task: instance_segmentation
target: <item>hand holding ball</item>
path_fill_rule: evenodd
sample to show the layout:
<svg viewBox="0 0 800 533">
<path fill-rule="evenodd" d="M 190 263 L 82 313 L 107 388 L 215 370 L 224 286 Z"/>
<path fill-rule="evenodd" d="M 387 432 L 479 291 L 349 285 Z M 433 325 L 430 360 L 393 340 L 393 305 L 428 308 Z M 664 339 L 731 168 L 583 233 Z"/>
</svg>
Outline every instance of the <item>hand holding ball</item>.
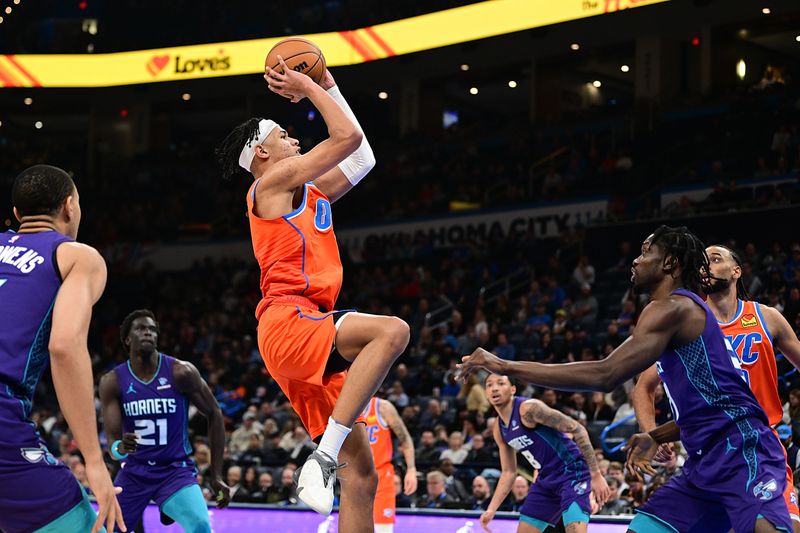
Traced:
<svg viewBox="0 0 800 533">
<path fill-rule="evenodd" d="M 268 52 L 265 62 L 265 69 L 269 68 L 283 74 L 283 69 L 277 57 L 280 55 L 289 69 L 308 75 L 317 85 L 322 81 L 326 71 L 326 62 L 321 50 L 311 41 L 297 37 L 292 37 L 281 40 Z"/>
</svg>

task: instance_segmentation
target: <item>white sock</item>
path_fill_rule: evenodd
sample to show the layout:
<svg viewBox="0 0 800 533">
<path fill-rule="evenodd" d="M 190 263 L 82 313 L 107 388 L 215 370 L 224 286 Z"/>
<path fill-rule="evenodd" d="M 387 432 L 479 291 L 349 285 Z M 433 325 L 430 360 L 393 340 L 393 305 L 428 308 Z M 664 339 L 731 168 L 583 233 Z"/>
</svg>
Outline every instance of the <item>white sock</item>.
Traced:
<svg viewBox="0 0 800 533">
<path fill-rule="evenodd" d="M 346 438 L 350 433 L 352 429 L 336 422 L 333 418 L 329 417 L 328 424 L 319 444 L 318 450 L 325 453 L 335 461 L 338 461 L 338 454 Z"/>
</svg>

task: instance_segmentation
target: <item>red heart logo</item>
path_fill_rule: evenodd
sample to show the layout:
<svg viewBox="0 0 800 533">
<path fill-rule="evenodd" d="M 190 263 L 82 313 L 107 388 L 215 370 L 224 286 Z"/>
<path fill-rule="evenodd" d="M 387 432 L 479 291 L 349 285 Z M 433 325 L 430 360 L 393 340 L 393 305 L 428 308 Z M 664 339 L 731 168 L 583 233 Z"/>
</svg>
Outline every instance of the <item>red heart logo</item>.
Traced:
<svg viewBox="0 0 800 533">
<path fill-rule="evenodd" d="M 165 68 L 168 63 L 170 59 L 169 53 L 164 55 L 156 56 L 151 57 L 146 66 L 146 68 L 152 76 L 156 76 L 159 72 Z"/>
</svg>

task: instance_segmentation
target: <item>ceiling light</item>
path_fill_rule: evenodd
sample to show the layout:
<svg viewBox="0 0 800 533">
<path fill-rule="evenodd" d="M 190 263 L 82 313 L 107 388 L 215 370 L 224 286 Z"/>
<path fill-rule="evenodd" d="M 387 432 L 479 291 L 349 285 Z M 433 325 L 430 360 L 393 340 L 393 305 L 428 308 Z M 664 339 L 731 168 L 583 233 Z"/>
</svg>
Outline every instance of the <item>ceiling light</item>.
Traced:
<svg viewBox="0 0 800 533">
<path fill-rule="evenodd" d="M 25 105 L 29 106 L 33 103 L 33 99 L 29 97 L 25 97 L 23 101 Z"/>
<path fill-rule="evenodd" d="M 471 68 L 470 67 L 469 65 L 465 63 L 460 65 L 460 70 L 463 71 L 467 71 Z"/>
<path fill-rule="evenodd" d="M 630 67 L 627 65 L 623 64 L 622 66 L 621 64 L 620 70 L 624 73 L 626 73 L 630 71 Z"/>
<path fill-rule="evenodd" d="M 385 91 L 380 91 L 378 94 L 378 98 L 382 100 L 384 100 L 388 99 L 389 96 L 387 92 Z"/>
<path fill-rule="evenodd" d="M 577 43 L 573 43 L 570 45 L 570 49 L 574 51 L 576 51 L 580 49 L 580 45 Z"/>
<path fill-rule="evenodd" d="M 183 93 L 181 97 L 183 101 L 189 101 L 191 98 L 192 97 L 190 93 Z"/>
<path fill-rule="evenodd" d="M 764 7 L 762 10 L 762 14 L 767 15 L 771 14 L 771 9 L 767 7 Z"/>
<path fill-rule="evenodd" d="M 600 88 L 602 85 L 601 81 L 597 80 L 594 80 L 592 83 L 592 85 L 596 88 Z"/>
<path fill-rule="evenodd" d="M 510 80 L 508 83 L 508 87 L 513 89 L 517 87 L 517 82 L 514 80 Z"/>
<path fill-rule="evenodd" d="M 470 94 L 473 95 L 477 95 L 479 91 L 477 87 L 471 87 L 469 90 Z"/>
<path fill-rule="evenodd" d="M 43 123 L 40 121 L 36 121 L 34 125 L 36 129 L 41 129 L 43 127 Z"/>
</svg>

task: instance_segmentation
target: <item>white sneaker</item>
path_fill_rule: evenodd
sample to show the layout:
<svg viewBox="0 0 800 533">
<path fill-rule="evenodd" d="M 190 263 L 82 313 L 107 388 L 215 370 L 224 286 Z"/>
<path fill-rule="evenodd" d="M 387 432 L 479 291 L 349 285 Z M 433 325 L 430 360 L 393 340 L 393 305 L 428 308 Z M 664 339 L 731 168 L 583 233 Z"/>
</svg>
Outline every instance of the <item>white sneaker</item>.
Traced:
<svg viewBox="0 0 800 533">
<path fill-rule="evenodd" d="M 318 513 L 327 517 L 332 511 L 334 496 L 334 486 L 336 479 L 336 471 L 347 464 L 337 465 L 335 461 L 323 452 L 316 449 L 308 458 L 302 468 L 297 470 L 294 474 L 297 494 L 298 498 Z"/>
</svg>

